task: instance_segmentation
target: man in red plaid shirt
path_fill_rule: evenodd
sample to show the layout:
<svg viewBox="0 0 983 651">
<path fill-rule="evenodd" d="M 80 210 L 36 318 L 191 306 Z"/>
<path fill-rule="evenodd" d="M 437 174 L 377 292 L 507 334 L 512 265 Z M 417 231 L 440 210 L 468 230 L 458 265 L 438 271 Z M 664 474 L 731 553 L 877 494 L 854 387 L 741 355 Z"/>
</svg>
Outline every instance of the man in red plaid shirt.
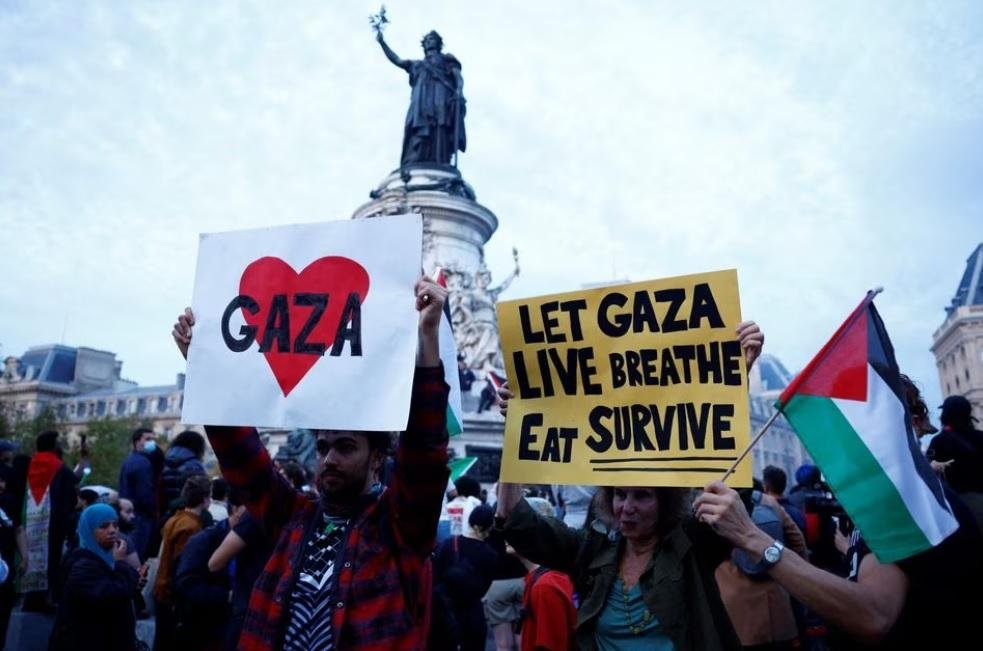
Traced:
<svg viewBox="0 0 983 651">
<path fill-rule="evenodd" d="M 399 435 L 393 478 L 386 489 L 376 479 L 393 440 L 388 432 L 317 431 L 320 472 L 318 479 L 319 499 L 300 493 L 276 471 L 254 428 L 206 426 L 206 432 L 228 483 L 240 491 L 251 515 L 262 525 L 273 546 L 273 553 L 254 586 L 238 647 L 242 651 L 277 648 L 289 651 L 341 649 L 388 650 L 425 648 L 430 617 L 431 571 L 429 556 L 434 544 L 437 524 L 448 475 L 446 412 L 448 391 L 439 357 L 438 330 L 447 291 L 423 276 L 415 286 L 416 305 L 420 315 L 417 361 L 407 430 Z M 194 321 L 190 308 L 179 317 L 172 334 L 182 354 L 186 356 Z"/>
</svg>

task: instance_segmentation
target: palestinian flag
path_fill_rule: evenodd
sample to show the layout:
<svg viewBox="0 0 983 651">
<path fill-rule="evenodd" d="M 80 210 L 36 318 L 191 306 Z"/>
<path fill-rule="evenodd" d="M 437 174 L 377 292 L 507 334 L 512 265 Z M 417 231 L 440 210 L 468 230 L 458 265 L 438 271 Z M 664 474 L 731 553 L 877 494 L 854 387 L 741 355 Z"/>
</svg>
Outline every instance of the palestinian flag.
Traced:
<svg viewBox="0 0 983 651">
<path fill-rule="evenodd" d="M 449 301 L 445 301 L 443 309 L 444 317 L 441 321 L 439 333 L 439 340 L 440 356 L 445 374 L 445 380 L 450 388 L 446 418 L 448 432 L 451 437 L 463 433 L 463 414 L 460 378 L 458 373 L 457 350 L 451 323 Z M 434 277 L 435 282 L 442 287 L 446 288 L 446 276 L 442 268 L 438 267 L 435 272 Z"/>
<path fill-rule="evenodd" d="M 488 380 L 491 384 L 496 396 L 496 404 L 500 403 L 498 396 L 498 392 L 505 383 L 505 378 L 494 371 L 489 371 L 486 376 Z"/>
<path fill-rule="evenodd" d="M 455 481 L 465 474 L 477 461 L 477 457 L 464 457 L 452 460 L 448 463 L 451 473 L 450 477 L 451 481 Z"/>
<path fill-rule="evenodd" d="M 828 484 L 880 562 L 894 562 L 933 547 L 959 528 L 938 480 L 921 451 L 912 429 L 893 348 L 874 304 L 872 291 L 781 395 L 777 406 L 784 414 L 827 479 Z"/>
</svg>

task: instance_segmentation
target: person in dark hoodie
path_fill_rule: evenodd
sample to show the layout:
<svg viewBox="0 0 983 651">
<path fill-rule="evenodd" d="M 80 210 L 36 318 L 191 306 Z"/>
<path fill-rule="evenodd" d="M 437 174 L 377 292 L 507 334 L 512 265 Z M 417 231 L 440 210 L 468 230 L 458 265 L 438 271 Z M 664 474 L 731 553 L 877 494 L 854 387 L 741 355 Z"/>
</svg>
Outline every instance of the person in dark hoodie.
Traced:
<svg viewBox="0 0 983 651">
<path fill-rule="evenodd" d="M 469 534 L 452 536 L 439 545 L 434 553 L 434 576 L 439 587 L 448 600 L 460 635 L 460 648 L 464 651 L 481 651 L 485 648 L 487 629 L 482 602 L 482 598 L 487 592 L 499 568 L 500 560 L 498 553 L 486 541 L 494 523 L 494 509 L 486 505 L 479 505 L 472 510 L 469 516 Z"/>
<path fill-rule="evenodd" d="M 164 466 L 160 478 L 160 491 L 161 497 L 160 512 L 164 520 L 174 513 L 180 505 L 176 503 L 181 494 L 181 490 L 188 478 L 194 475 L 207 475 L 202 462 L 205 450 L 205 441 L 202 435 L 191 430 L 185 430 L 176 436 L 165 455 Z"/>
<path fill-rule="evenodd" d="M 106 504 L 96 504 L 85 509 L 79 519 L 78 532 L 80 546 L 66 557 L 63 569 L 64 582 L 61 599 L 49 644 L 49 651 L 67 651 L 97 649 L 104 651 L 132 651 L 135 647 L 135 616 L 132 601 L 139 579 L 137 572 L 124 561 L 126 552 L 125 545 L 119 537 L 117 515 L 113 508 Z"/>
<path fill-rule="evenodd" d="M 179 647 L 188 651 L 219 651 L 223 646 L 231 621 L 230 592 L 231 588 L 230 573 L 224 568 L 213 573 L 209 568 L 209 560 L 231 530 L 236 526 L 244 511 L 243 506 L 234 506 L 228 518 L 193 535 L 188 541 L 179 558 L 174 587 L 179 622 L 177 640 Z"/>
</svg>

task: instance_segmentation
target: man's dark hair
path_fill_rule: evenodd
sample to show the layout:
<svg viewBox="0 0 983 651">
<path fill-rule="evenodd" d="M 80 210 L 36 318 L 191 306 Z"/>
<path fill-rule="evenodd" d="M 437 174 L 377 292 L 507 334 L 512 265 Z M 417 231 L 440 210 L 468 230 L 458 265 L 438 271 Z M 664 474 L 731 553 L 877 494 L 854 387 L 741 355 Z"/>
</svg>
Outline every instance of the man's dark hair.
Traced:
<svg viewBox="0 0 983 651">
<path fill-rule="evenodd" d="M 398 434 L 390 431 L 349 431 L 348 434 L 365 436 L 369 447 L 370 452 L 377 451 L 381 452 L 385 455 L 392 455 L 395 445 L 395 439 Z M 330 446 L 326 440 L 322 437 L 322 433 L 327 433 L 333 430 L 315 430 L 315 435 L 316 439 L 315 446 L 317 453 L 322 456 L 328 453 Z"/>
<path fill-rule="evenodd" d="M 146 433 L 154 434 L 153 430 L 145 427 L 141 427 L 134 430 L 131 439 L 131 445 L 135 445 Z"/>
<path fill-rule="evenodd" d="M 470 513 L 468 523 L 473 528 L 478 528 L 486 531 L 492 528 L 494 520 L 495 510 L 490 506 L 484 504 L 475 507 Z"/>
<path fill-rule="evenodd" d="M 205 438 L 200 434 L 192 430 L 185 430 L 178 434 L 170 445 L 173 447 L 183 447 L 193 452 L 196 457 L 200 459 L 204 456 L 205 448 Z"/>
<path fill-rule="evenodd" d="M 763 480 L 766 491 L 782 495 L 784 495 L 787 484 L 787 476 L 783 469 L 773 466 L 767 466 L 763 471 Z"/>
<path fill-rule="evenodd" d="M 367 439 L 370 451 L 379 451 L 386 455 L 392 454 L 393 448 L 393 433 L 388 431 L 369 431 L 365 432 Z"/>
<path fill-rule="evenodd" d="M 223 477 L 217 477 L 212 481 L 211 488 L 211 499 L 219 501 L 225 501 L 227 496 L 229 495 L 229 484 Z"/>
<path fill-rule="evenodd" d="M 100 497 L 98 492 L 90 488 L 82 488 L 79 492 L 79 497 L 86 506 L 91 506 L 99 502 Z"/>
<path fill-rule="evenodd" d="M 181 491 L 181 499 L 186 508 L 195 508 L 202 505 L 210 493 L 211 486 L 208 477 L 204 475 L 193 475 L 187 479 Z"/>
<path fill-rule="evenodd" d="M 475 479 L 466 475 L 455 480 L 454 484 L 459 496 L 472 497 L 478 498 L 481 490 L 480 483 Z"/>
<path fill-rule="evenodd" d="M 303 468 L 295 461 L 288 461 L 282 465 L 283 473 L 297 490 L 301 490 L 307 483 L 307 475 Z"/>
<path fill-rule="evenodd" d="M 57 431 L 49 430 L 43 432 L 36 437 L 36 448 L 37 452 L 51 452 L 56 450 L 59 436 Z"/>
</svg>

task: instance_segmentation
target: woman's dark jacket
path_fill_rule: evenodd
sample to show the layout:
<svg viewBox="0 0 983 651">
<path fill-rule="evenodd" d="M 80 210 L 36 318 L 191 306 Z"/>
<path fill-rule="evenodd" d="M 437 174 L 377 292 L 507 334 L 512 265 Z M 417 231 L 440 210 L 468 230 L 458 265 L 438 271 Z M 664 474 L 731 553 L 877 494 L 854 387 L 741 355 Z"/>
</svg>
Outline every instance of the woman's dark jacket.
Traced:
<svg viewBox="0 0 983 651">
<path fill-rule="evenodd" d="M 135 647 L 135 617 L 132 599 L 136 592 L 139 578 L 136 571 L 124 562 L 116 561 L 113 568 L 91 551 L 79 548 L 66 557 L 63 568 L 65 580 L 53 630 L 49 644 L 49 651 L 84 651 L 96 649 L 107 651 L 132 651 Z"/>
<path fill-rule="evenodd" d="M 714 575 L 715 568 L 730 555 L 731 546 L 708 527 L 686 517 L 659 541 L 650 564 L 640 577 L 639 584 L 647 607 L 659 620 L 678 651 L 713 651 L 742 648 L 720 598 Z M 504 531 L 507 540 L 520 554 L 535 563 L 570 574 L 580 599 L 575 637 L 577 650 L 588 651 L 596 650 L 595 633 L 597 621 L 619 572 L 619 559 L 623 543 L 620 536 L 598 521 L 583 529 L 572 529 L 556 519 L 541 516 L 524 500 L 520 500 L 505 523 Z"/>
</svg>

